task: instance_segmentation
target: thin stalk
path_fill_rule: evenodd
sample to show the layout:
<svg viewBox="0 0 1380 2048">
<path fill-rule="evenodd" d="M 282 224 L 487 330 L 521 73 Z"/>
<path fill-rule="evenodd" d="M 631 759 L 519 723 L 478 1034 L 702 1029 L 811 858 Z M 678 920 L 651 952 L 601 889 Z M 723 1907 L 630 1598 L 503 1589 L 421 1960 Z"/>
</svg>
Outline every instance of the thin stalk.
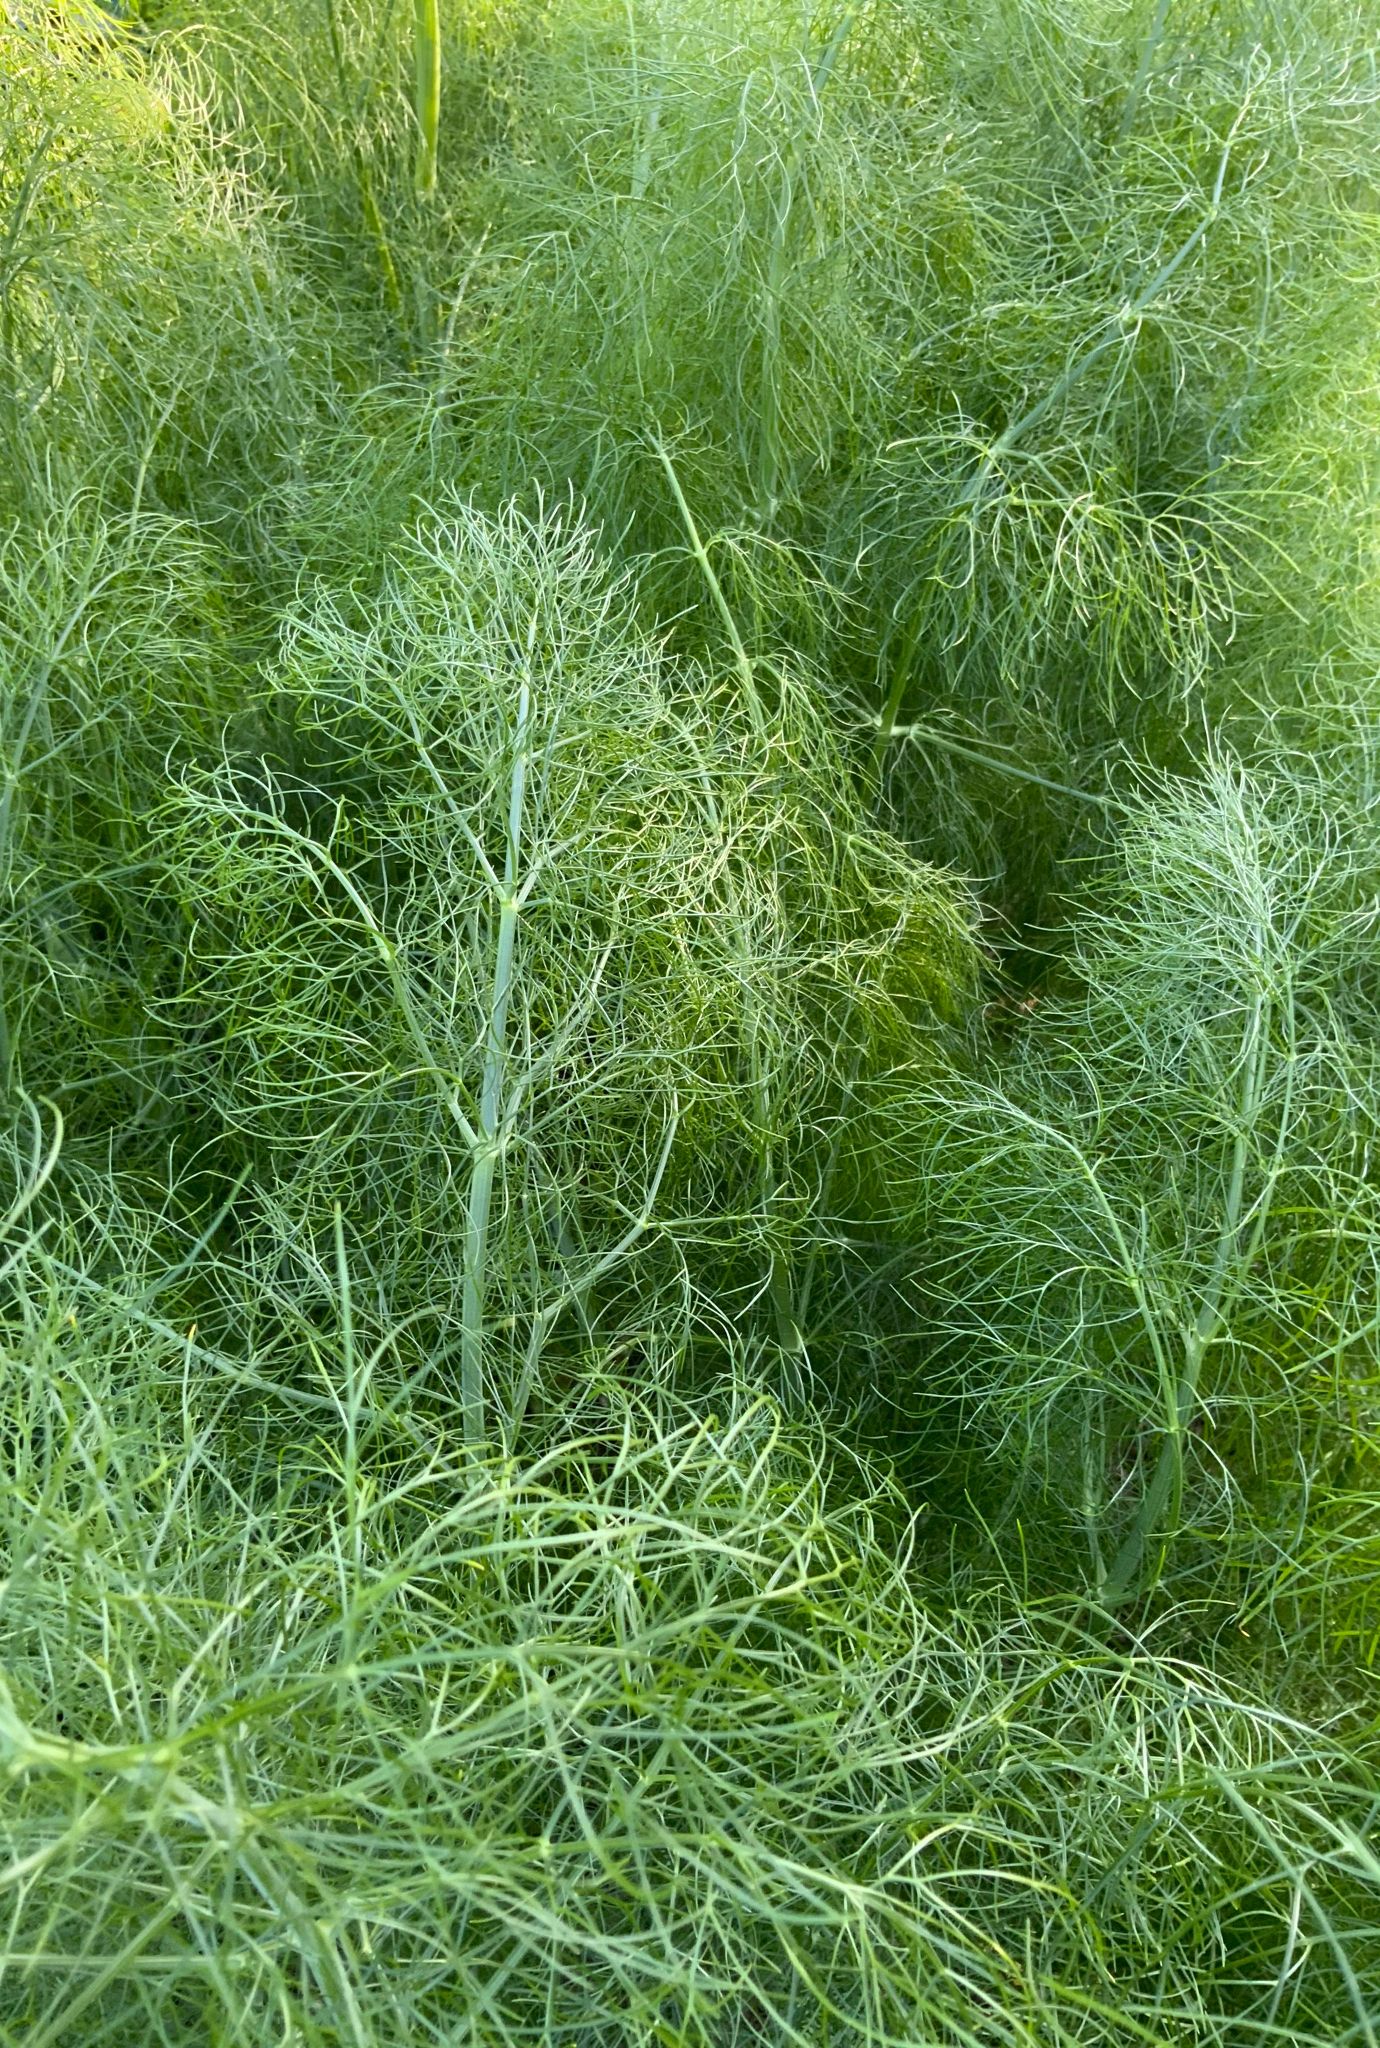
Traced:
<svg viewBox="0 0 1380 2048">
<path fill-rule="evenodd" d="M 52 1271 L 90 1294 L 132 1324 L 163 1341 L 187 1359 L 205 1367 L 209 1373 L 262 1396 L 266 1395 L 286 1406 L 339 1416 L 339 1393 L 319 1394 L 297 1383 L 277 1379 L 247 1367 L 228 1353 L 196 1342 L 197 1325 L 183 1330 L 143 1309 L 119 1286 L 102 1280 L 71 1263 L 54 1257 L 48 1261 Z"/>
<path fill-rule="evenodd" d="M 367 226 L 374 241 L 388 305 L 395 318 L 401 320 L 403 308 L 400 280 L 380 208 L 374 191 L 371 173 L 362 152 L 355 150 L 357 179 L 362 208 Z"/>
<path fill-rule="evenodd" d="M 1115 811 L 1123 808 L 1117 800 L 1045 777 L 981 750 L 973 748 L 931 728 L 914 724 L 886 726 L 890 703 L 882 714 L 881 731 L 886 738 L 912 738 L 1002 774 L 1103 809 Z"/>
<path fill-rule="evenodd" d="M 471 254 L 452 297 L 451 304 L 439 339 L 437 351 L 438 371 L 436 386 L 437 401 L 444 400 L 450 379 L 449 362 L 457 321 L 471 281 L 489 240 L 492 226 L 486 226 Z"/>
<path fill-rule="evenodd" d="M 630 185 L 630 197 L 638 202 L 644 198 L 650 181 L 653 150 L 660 123 L 663 104 L 663 89 L 659 80 L 652 89 L 644 110 L 643 84 L 638 43 L 636 17 L 630 0 L 625 7 L 631 75 L 630 103 L 636 110 L 638 141 L 634 157 Z"/>
<path fill-rule="evenodd" d="M 779 506 L 783 460 L 781 433 L 781 308 L 787 265 L 787 241 L 792 207 L 795 152 L 783 167 L 782 187 L 770 247 L 763 299 L 762 364 L 759 408 L 761 464 L 758 488 L 758 513 L 767 527 L 773 523 Z"/>
<path fill-rule="evenodd" d="M 416 75 L 415 106 L 418 134 L 415 174 L 415 189 L 418 197 L 431 197 L 436 190 L 441 88 L 441 58 L 439 0 L 415 0 L 415 57 Z"/>
<path fill-rule="evenodd" d="M 1283 1852 L 1277 1832 L 1245 1796 L 1229 1774 L 1210 1762 L 1204 1774 L 1241 1816 L 1292 1889 L 1299 1903 L 1305 1904 L 1318 1930 L 1318 1940 L 1328 1948 L 1338 1973 L 1344 1983 L 1358 2024 L 1347 2028 L 1346 2038 L 1364 2043 L 1366 2048 L 1377 2048 L 1379 2040 L 1374 2019 L 1373 1984 L 1365 1985 L 1359 1980 L 1335 1920 L 1297 1864 Z M 1360 1848 L 1373 1868 L 1373 1860 L 1363 1837 L 1348 1838 L 1333 1826 L 1330 1831 L 1349 1847 Z"/>
<path fill-rule="evenodd" d="M 31 154 L 0 245 L 0 302 L 5 300 L 10 283 L 23 267 L 24 258 L 17 254 L 21 235 L 47 175 L 47 151 L 59 132 L 57 124 L 49 124 Z"/>
<path fill-rule="evenodd" d="M 1163 37 L 1171 0 L 1158 0 L 1158 6 L 1142 49 L 1136 73 L 1127 94 L 1117 132 L 1116 139 L 1118 145 L 1124 144 L 1128 138 L 1134 123 L 1153 62 Z"/>
<path fill-rule="evenodd" d="M 1209 203 L 1196 226 L 1133 299 L 1108 319 L 1109 331 L 1102 339 L 1072 361 L 1048 390 L 1021 414 L 993 442 L 958 500 L 966 506 L 976 503 L 996 465 L 1017 446 L 1027 432 L 1058 404 L 1105 354 L 1133 339 L 1144 316 L 1201 242 L 1220 214 L 1222 195 L 1236 133 L 1246 114 L 1243 106 L 1223 146 Z"/>
<path fill-rule="evenodd" d="M 485 1021 L 483 1071 L 464 1237 L 461 1331 L 461 1396 L 466 1440 L 477 1445 L 484 1437 L 483 1336 L 487 1271 L 488 1233 L 495 1174 L 503 1148 L 500 1126 L 506 1059 L 507 1021 L 512 989 L 517 926 L 521 902 L 517 873 L 521 847 L 531 706 L 530 687 L 525 678 L 520 687 L 513 767 L 510 786 L 508 824 L 490 1000 Z"/>
<path fill-rule="evenodd" d="M 351 1286 L 341 1204 L 336 1202 L 333 1209 L 334 1241 L 345 1389 L 341 1408 L 346 1432 L 341 1473 L 351 1584 L 342 1588 L 341 1611 L 342 1661 L 348 1666 L 354 1662 L 356 1601 L 363 1578 L 363 1533 L 359 1509 L 358 1425 L 360 1401 Z"/>
<path fill-rule="evenodd" d="M 386 971 L 399 1013 L 419 1054 L 419 1068 L 435 1083 L 447 1110 L 469 1149 L 475 1150 L 478 1135 L 460 1105 L 456 1080 L 438 1063 L 416 1009 L 397 948 L 382 929 L 370 905 L 353 878 L 320 842 L 292 827 L 274 812 L 255 812 L 248 814 L 254 823 L 271 830 L 302 854 L 307 871 L 320 883 L 316 871 L 321 867 L 341 887 L 362 921 Z"/>
<path fill-rule="evenodd" d="M 368 87 L 367 79 L 356 109 L 347 108 L 350 97 L 335 0 L 328 0 L 327 9 L 328 26 L 342 109 L 350 120 L 351 138 L 349 145 L 363 217 L 374 243 L 389 309 L 400 322 L 403 310 L 401 288 L 396 265 L 378 204 L 368 163 L 355 131 L 358 108 Z"/>
<path fill-rule="evenodd" d="M 754 729 L 759 737 L 765 733 L 766 723 L 751 661 L 719 580 L 708 555 L 669 453 L 660 436 L 655 435 L 652 443 L 669 481 L 693 554 L 704 576 L 713 601 L 727 632 L 742 685 L 744 698 Z"/>
<path fill-rule="evenodd" d="M 561 1316 L 629 1255 L 650 1226 L 660 1188 L 679 1129 L 680 1109 L 678 1101 L 674 1102 L 665 1139 L 640 1209 L 632 1218 L 628 1230 L 575 1281 L 568 1284 L 534 1317 L 526 1348 L 522 1371 L 510 1405 L 507 1421 L 507 1449 L 515 1450 L 540 1363 L 542 1349 Z"/>
<path fill-rule="evenodd" d="M 61 1153 L 64 1137 L 64 1120 L 56 1104 L 44 1097 L 42 1105 L 52 1112 L 54 1123 L 53 1137 L 45 1155 L 43 1150 L 41 1121 L 37 1104 L 26 1094 L 23 1099 L 29 1111 L 33 1129 L 33 1158 L 28 1180 L 20 1190 L 0 1223 L 0 1241 L 23 1219 L 51 1180 Z M 0 1269 L 0 1280 L 6 1279 L 21 1253 L 14 1253 Z M 37 1235 L 43 1234 L 41 1225 Z"/>
<path fill-rule="evenodd" d="M 919 628 L 918 608 L 913 610 L 902 640 L 900 652 L 895 664 L 891 681 L 878 716 L 878 730 L 872 752 L 872 767 L 875 774 L 880 771 L 893 736 L 906 690 L 911 677 Z"/>
<path fill-rule="evenodd" d="M 1222 1222 L 1209 1279 L 1193 1323 L 1185 1333 L 1181 1368 L 1175 1379 L 1166 1378 L 1162 1357 L 1157 1353 L 1165 1407 L 1165 1431 L 1156 1467 L 1142 1498 L 1133 1527 L 1124 1539 L 1101 1591 L 1102 1603 L 1112 1607 L 1151 1590 L 1162 1572 L 1166 1548 L 1180 1513 L 1184 1474 L 1184 1442 L 1195 1405 L 1204 1360 L 1222 1322 L 1229 1267 L 1240 1250 L 1245 1182 L 1252 1131 L 1262 1092 L 1269 1053 L 1271 1006 L 1263 995 L 1253 1003 L 1243 1045 L 1243 1070 L 1236 1136 Z M 1158 1550 L 1152 1570 L 1145 1572 L 1145 1555 L 1158 1537 Z"/>
<path fill-rule="evenodd" d="M 1120 809 L 1115 800 L 1050 779 L 957 740 L 933 728 L 914 723 L 899 725 L 897 721 L 911 675 L 919 627 L 918 613 L 913 615 L 904 635 L 891 682 L 877 718 L 877 733 L 872 745 L 871 764 L 874 773 L 880 772 L 893 739 L 913 739 L 994 771 L 1104 809 Z"/>
</svg>

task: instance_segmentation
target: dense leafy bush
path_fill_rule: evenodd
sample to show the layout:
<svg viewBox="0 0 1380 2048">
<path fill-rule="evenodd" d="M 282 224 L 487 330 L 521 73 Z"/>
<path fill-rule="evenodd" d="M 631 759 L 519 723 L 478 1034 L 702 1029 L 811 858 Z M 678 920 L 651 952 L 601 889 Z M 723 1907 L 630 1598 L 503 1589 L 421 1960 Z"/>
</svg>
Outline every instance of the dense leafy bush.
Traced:
<svg viewBox="0 0 1380 2048">
<path fill-rule="evenodd" d="M 760 1293 L 792 1334 L 792 1253 L 814 1219 L 835 1125 L 860 1083 L 918 1048 L 973 977 L 962 901 L 883 834 L 851 825 L 857 803 L 824 723 L 787 676 L 773 706 L 738 702 L 703 671 L 670 668 L 634 626 L 581 531 L 559 522 L 491 521 L 462 508 L 416 532 L 372 601 L 323 593 L 286 627 L 283 660 L 269 679 L 262 726 L 278 728 L 285 767 L 232 755 L 170 797 L 160 866 L 191 924 L 186 971 L 169 1012 L 194 1047 L 184 1071 L 246 1145 L 281 1226 L 307 1230 L 342 1202 L 359 1224 L 395 1310 L 459 1320 L 467 1403 L 478 1406 L 489 1322 L 528 1347 L 524 1387 L 562 1306 L 590 1312 L 590 1292 L 636 1248 L 638 1268 L 706 1293 L 741 1329 Z"/>
<path fill-rule="evenodd" d="M 481 1460 L 381 1390 L 381 1356 L 354 1341 L 352 1247 L 341 1230 L 330 1328 L 291 1378 L 254 1396 L 230 1362 L 148 1317 L 72 1259 L 25 1257 L 5 1394 L 6 1673 L 0 1706 L 8 1908 L 0 2014 L 31 2040 L 357 2039 L 963 2041 L 1217 2040 L 1263 2025 L 1302 2042 L 1363 2039 L 1375 1944 L 1368 1796 L 1339 1749 L 1189 1665 L 1070 1638 L 1061 1648 L 999 1600 L 937 1601 L 917 1581 L 900 1500 L 730 1385 L 692 1412 L 595 1368 L 550 1438 L 520 1461 Z"/>
<path fill-rule="evenodd" d="M 641 563 L 645 600 L 663 612 L 691 607 L 686 633 L 717 632 L 655 444 L 665 441 L 749 640 L 823 648 L 850 714 L 900 725 L 898 797 L 917 768 L 943 785 L 943 805 L 920 798 L 924 828 L 961 863 L 1001 864 L 1015 909 L 1033 908 L 1029 874 L 1074 828 L 1048 784 L 1087 783 L 1132 745 L 1181 766 L 1203 703 L 1231 708 L 1249 637 L 1274 654 L 1298 607 L 1312 614 L 1323 553 L 1346 550 L 1355 486 L 1338 474 L 1350 419 L 1370 416 L 1365 280 L 1376 268 L 1374 167 L 1356 141 L 1374 115 L 1374 84 L 1361 17 L 1328 4 L 1234 9 L 1030 1 L 1020 6 L 932 10 L 893 4 L 808 11 L 786 27 L 776 6 L 606 8 L 595 0 L 544 11 L 442 10 L 449 68 L 460 74 L 443 131 L 437 202 L 412 196 L 404 46 L 367 8 L 339 30 L 344 72 L 298 88 L 282 63 L 254 63 L 266 35 L 251 3 L 239 8 L 226 85 L 243 132 L 300 188 L 302 135 L 347 184 L 346 112 L 419 305 L 398 322 L 466 478 L 487 501 L 576 485 L 612 542 Z M 1321 519 L 1306 584 L 1293 567 L 1310 499 Z M 1037 779 L 1008 829 L 991 815 L 1013 799 L 1011 768 Z M 372 277 L 373 239 L 361 229 L 359 260 Z M 1006 772 L 975 776 L 974 751 Z"/>
<path fill-rule="evenodd" d="M 1366 10 L 1349 0 L 868 0 L 806 8 L 630 0 L 104 7 L 73 1 L 0 24 L 0 1444 L 0 2038 L 20 2042 L 824 2044 L 1374 2046 L 1380 2001 L 1377 1209 L 1380 597 L 1374 542 L 1380 101 Z"/>
<path fill-rule="evenodd" d="M 932 1135 L 892 1185 L 913 1187 L 923 1251 L 912 1283 L 926 1327 L 945 1333 L 945 1372 L 964 1408 L 1020 1481 L 1056 1495 L 1084 1521 L 1098 1597 L 1118 1603 L 1154 1583 L 1167 1537 L 1231 1520 L 1260 1485 L 1289 1488 L 1353 1441 L 1356 1397 L 1373 1386 L 1378 1216 L 1370 1163 L 1376 1132 L 1375 898 L 1358 900 L 1355 854 L 1324 809 L 1294 785 L 1264 787 L 1224 760 L 1199 785 L 1157 785 L 1125 819 L 1115 863 L 1089 892 L 1060 989 L 1037 995 L 1020 1043 L 970 1078 L 948 1076 L 925 1092 L 910 1127 Z"/>
</svg>

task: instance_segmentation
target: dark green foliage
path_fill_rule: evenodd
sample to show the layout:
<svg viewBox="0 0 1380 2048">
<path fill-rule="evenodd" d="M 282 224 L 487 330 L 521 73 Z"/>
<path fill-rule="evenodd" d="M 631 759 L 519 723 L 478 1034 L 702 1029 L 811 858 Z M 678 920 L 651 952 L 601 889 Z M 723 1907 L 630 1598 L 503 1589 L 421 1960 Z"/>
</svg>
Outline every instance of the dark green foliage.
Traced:
<svg viewBox="0 0 1380 2048">
<path fill-rule="evenodd" d="M 1060 987 L 1035 995 L 1018 1043 L 981 1074 L 925 1086 L 900 1130 L 928 1131 L 928 1143 L 894 1173 L 892 1186 L 912 1189 L 921 1254 L 911 1285 L 924 1324 L 943 1340 L 930 1357 L 922 1397 L 940 1381 L 1024 1487 L 1084 1523 L 1094 1595 L 1118 1603 L 1154 1584 L 1173 1536 L 1181 1563 L 1195 1552 L 1187 1533 L 1209 1534 L 1217 1572 L 1236 1570 L 1253 1516 L 1289 1516 L 1304 1476 L 1342 1454 L 1356 1432 L 1355 1399 L 1373 1397 L 1379 1217 L 1369 1164 L 1377 1133 L 1375 904 L 1357 896 L 1356 852 L 1321 805 L 1294 785 L 1265 787 L 1224 761 L 1199 785 L 1159 785 L 1125 818 L 1115 867 L 1087 895 Z"/>
<path fill-rule="evenodd" d="M 1361 16 L 1323 7 L 1157 10 L 1030 3 L 1002 9 L 840 8 L 782 27 L 775 8 L 571 7 L 511 16 L 448 11 L 448 76 L 456 75 L 436 208 L 412 202 L 402 47 L 368 11 L 340 26 L 355 103 L 373 109 L 365 160 L 412 287 L 395 336 L 454 441 L 457 468 L 486 501 L 574 487 L 616 546 L 642 564 L 643 602 L 703 637 L 702 584 L 653 443 L 665 439 L 750 645 L 809 647 L 828 660 L 847 715 L 901 725 L 892 795 L 939 852 L 1004 870 L 1011 908 L 1030 913 L 1078 813 L 1029 802 L 1003 827 L 1010 777 L 975 777 L 964 748 L 1052 783 L 1098 788 L 1129 749 L 1184 766 L 1203 703 L 1231 711 L 1250 688 L 1248 646 L 1316 607 L 1316 569 L 1299 585 L 1300 501 L 1317 508 L 1313 552 L 1347 543 L 1339 452 L 1364 397 L 1367 287 L 1376 274 L 1375 185 L 1359 136 L 1374 104 Z M 289 120 L 276 65 L 253 70 L 254 27 L 231 68 L 236 113 L 300 181 L 305 134 L 343 177 L 341 87 L 323 79 Z"/>
</svg>

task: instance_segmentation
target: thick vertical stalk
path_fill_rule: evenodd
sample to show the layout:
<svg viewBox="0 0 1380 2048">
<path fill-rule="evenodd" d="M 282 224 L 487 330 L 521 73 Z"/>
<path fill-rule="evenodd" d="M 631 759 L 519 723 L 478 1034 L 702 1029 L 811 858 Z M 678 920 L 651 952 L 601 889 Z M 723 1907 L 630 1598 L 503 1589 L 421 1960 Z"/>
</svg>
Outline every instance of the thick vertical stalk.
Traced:
<svg viewBox="0 0 1380 2048">
<path fill-rule="evenodd" d="M 436 189 L 441 86 L 441 57 L 439 0 L 415 0 L 415 110 L 418 132 L 414 187 L 419 196 L 429 197 Z"/>
<path fill-rule="evenodd" d="M 461 1354 L 461 1390 L 466 1440 L 478 1444 L 484 1437 L 483 1333 L 487 1285 L 488 1233 L 495 1176 L 502 1149 L 501 1118 L 506 1061 L 507 1020 L 512 991 L 519 899 L 517 875 L 521 848 L 531 706 L 529 685 L 524 679 L 520 691 L 510 791 L 506 843 L 490 996 L 485 1022 L 479 1113 L 473 1148 L 463 1254 Z"/>
<path fill-rule="evenodd" d="M 1194 1321 L 1185 1332 L 1178 1376 L 1161 1378 L 1165 1414 L 1160 1453 L 1131 1528 L 1119 1550 L 1100 1594 L 1104 1605 L 1113 1607 L 1150 1590 L 1163 1568 L 1165 1552 L 1180 1516 L 1184 1476 L 1184 1440 L 1192 1421 L 1204 1361 L 1226 1311 L 1229 1271 L 1242 1249 L 1246 1174 L 1254 1125 L 1259 1111 L 1269 1057 L 1272 1014 L 1269 999 L 1260 995 L 1252 1005 L 1243 1042 L 1241 1092 L 1230 1174 L 1213 1264 Z M 1153 1545 L 1154 1561 L 1146 1566 Z"/>
</svg>

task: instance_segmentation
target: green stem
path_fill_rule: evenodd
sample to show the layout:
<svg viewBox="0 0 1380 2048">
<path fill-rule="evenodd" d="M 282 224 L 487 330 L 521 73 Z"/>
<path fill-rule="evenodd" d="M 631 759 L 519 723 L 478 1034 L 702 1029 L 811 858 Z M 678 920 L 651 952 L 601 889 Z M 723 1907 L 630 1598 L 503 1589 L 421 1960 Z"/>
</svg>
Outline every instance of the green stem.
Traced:
<svg viewBox="0 0 1380 2048">
<path fill-rule="evenodd" d="M 1246 111 L 1243 107 L 1223 146 L 1209 202 L 1197 225 L 1142 289 L 1106 323 L 1111 331 L 1081 355 L 1076 357 L 1043 395 L 1004 430 L 992 444 L 958 498 L 962 505 L 977 503 L 995 467 L 1052 408 L 1073 389 L 1102 356 L 1131 339 L 1158 297 L 1193 253 L 1219 215 L 1226 175 L 1236 132 Z"/>
<path fill-rule="evenodd" d="M 531 704 L 529 684 L 524 679 L 520 689 L 504 866 L 491 991 L 486 1020 L 479 1110 L 465 1229 L 461 1325 L 461 1394 L 466 1440 L 477 1445 L 484 1436 L 483 1338 L 489 1220 L 495 1176 L 502 1150 L 501 1123 L 502 1092 L 506 1065 L 507 1018 L 511 999 L 520 898 L 517 874 L 521 845 Z"/>
<path fill-rule="evenodd" d="M 359 108 L 350 109 L 350 93 L 335 0 L 327 0 L 327 21 L 339 93 L 342 119 L 349 120 L 352 138 L 350 148 L 364 222 L 373 239 L 389 308 L 397 320 L 402 320 L 402 297 L 397 268 L 374 190 L 369 166 L 355 128 Z M 368 88 L 367 82 L 360 96 L 360 105 Z"/>
<path fill-rule="evenodd" d="M 912 674 L 920 627 L 920 612 L 917 606 L 912 609 L 908 623 L 904 629 L 890 684 L 878 716 L 878 733 L 873 745 L 872 766 L 874 773 L 880 773 L 895 730 L 901 708 Z"/>
<path fill-rule="evenodd" d="M 395 318 L 401 321 L 403 308 L 400 280 L 382 215 L 378 205 L 368 165 L 361 151 L 355 150 L 357 179 L 362 209 L 367 227 L 373 239 L 389 308 Z"/>
<path fill-rule="evenodd" d="M 346 1666 L 353 1663 L 355 1651 L 356 1599 L 363 1583 L 363 1528 L 360 1516 L 358 1429 L 360 1403 L 351 1286 L 341 1203 L 332 1206 L 344 1379 L 344 1399 L 341 1405 L 345 1428 L 345 1441 L 342 1462 L 342 1481 L 345 1523 L 351 1570 L 350 1596 L 342 1600 L 341 1627 L 341 1659 Z"/>
<path fill-rule="evenodd" d="M 437 1062 L 419 1016 L 397 948 L 383 930 L 362 891 L 352 877 L 331 854 L 329 847 L 290 826 L 272 810 L 247 813 L 247 821 L 272 831 L 300 852 L 307 870 L 320 885 L 319 869 L 330 875 L 347 896 L 369 934 L 387 974 L 397 1007 L 419 1056 L 420 1068 L 435 1084 L 446 1108 L 472 1153 L 477 1143 L 477 1133 L 460 1105 L 458 1082 Z"/>
<path fill-rule="evenodd" d="M 720 582 L 710 560 L 667 448 L 659 435 L 653 437 L 653 445 L 669 481 L 689 542 L 691 551 L 703 574 L 730 641 L 743 689 L 744 699 L 756 734 L 760 737 L 765 733 L 765 719 L 752 665 Z"/>
<path fill-rule="evenodd" d="M 890 699 L 882 714 L 884 738 L 910 738 L 935 747 L 998 773 L 1107 810 L 1115 811 L 1123 808 L 1115 799 L 1062 783 L 958 741 L 934 729 L 912 724 L 886 726 L 886 720 L 893 707 Z"/>
<path fill-rule="evenodd" d="M 1209 1279 L 1191 1327 L 1184 1334 L 1181 1370 L 1171 1379 L 1160 1364 L 1166 1428 L 1154 1472 L 1142 1498 L 1133 1527 L 1124 1539 L 1101 1591 L 1103 1604 L 1111 1608 L 1152 1589 L 1162 1572 L 1167 1547 L 1179 1519 L 1184 1484 L 1184 1442 L 1196 1403 L 1204 1360 L 1224 1317 L 1228 1272 L 1241 1247 L 1245 1182 L 1252 1132 L 1260 1102 L 1270 1050 L 1271 1005 L 1263 994 L 1252 1005 L 1244 1039 L 1238 1123 L 1222 1222 Z M 1155 1560 L 1147 1572 L 1145 1560 L 1153 1542 L 1156 1546 Z"/>
<path fill-rule="evenodd" d="M 441 87 L 441 57 L 439 0 L 415 0 L 416 80 L 415 108 L 418 130 L 418 139 L 415 172 L 415 190 L 420 197 L 430 197 L 436 190 Z"/>
<path fill-rule="evenodd" d="M 678 1099 L 673 1105 L 660 1155 L 647 1187 L 641 1207 L 633 1217 L 626 1232 L 575 1279 L 564 1286 L 534 1317 L 528 1340 L 522 1371 L 511 1403 L 507 1423 L 507 1447 L 510 1451 L 515 1447 L 541 1361 L 543 1347 L 561 1316 L 629 1255 L 650 1226 L 659 1192 L 678 1131 L 681 1114 Z"/>
<path fill-rule="evenodd" d="M 1116 137 L 1118 145 L 1124 144 L 1131 132 L 1155 56 L 1163 37 L 1171 0 L 1158 0 L 1158 6 L 1141 52 L 1136 74 L 1128 91 Z"/>
</svg>

